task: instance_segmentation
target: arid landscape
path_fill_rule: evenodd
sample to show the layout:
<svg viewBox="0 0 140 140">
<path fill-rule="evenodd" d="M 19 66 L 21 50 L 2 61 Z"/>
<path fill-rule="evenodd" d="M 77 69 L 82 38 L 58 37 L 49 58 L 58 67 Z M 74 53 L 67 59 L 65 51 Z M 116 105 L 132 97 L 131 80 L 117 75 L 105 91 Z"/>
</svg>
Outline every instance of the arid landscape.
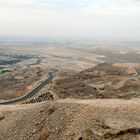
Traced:
<svg viewBox="0 0 140 140">
<path fill-rule="evenodd" d="M 0 0 L 0 140 L 140 140 L 140 0 Z"/>
<path fill-rule="evenodd" d="M 140 48 L 139 43 L 105 43 L 83 42 L 72 42 L 38 43 L 0 43 L 0 114 L 0 140 L 64 140 L 140 140 L 140 62 Z"/>
</svg>

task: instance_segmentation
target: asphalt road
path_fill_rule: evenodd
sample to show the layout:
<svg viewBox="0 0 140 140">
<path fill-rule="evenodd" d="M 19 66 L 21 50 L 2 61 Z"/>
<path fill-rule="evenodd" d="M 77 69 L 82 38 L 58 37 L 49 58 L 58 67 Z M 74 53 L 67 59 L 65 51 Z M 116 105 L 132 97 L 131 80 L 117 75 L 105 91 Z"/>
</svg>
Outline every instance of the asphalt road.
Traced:
<svg viewBox="0 0 140 140">
<path fill-rule="evenodd" d="M 3 103 L 3 105 L 6 104 L 10 104 L 25 100 L 31 97 L 40 91 L 42 88 L 50 83 L 54 77 L 51 71 L 50 73 L 49 71 L 47 79 L 40 84 L 36 87 L 26 94 L 22 96 L 8 100 L 6 100 L 0 101 L 1 106 Z"/>
</svg>

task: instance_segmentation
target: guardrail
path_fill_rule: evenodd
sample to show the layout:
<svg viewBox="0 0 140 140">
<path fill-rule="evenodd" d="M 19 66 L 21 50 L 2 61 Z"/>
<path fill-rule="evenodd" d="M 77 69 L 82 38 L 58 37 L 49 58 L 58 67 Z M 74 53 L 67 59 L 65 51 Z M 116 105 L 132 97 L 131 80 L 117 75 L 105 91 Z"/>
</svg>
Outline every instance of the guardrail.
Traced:
<svg viewBox="0 0 140 140">
<path fill-rule="evenodd" d="M 25 101 L 24 101 L 20 103 L 21 105 L 28 104 L 32 104 L 45 101 L 49 101 L 54 99 L 53 96 L 54 95 L 49 92 L 45 93 L 44 93 L 35 98 Z"/>
</svg>

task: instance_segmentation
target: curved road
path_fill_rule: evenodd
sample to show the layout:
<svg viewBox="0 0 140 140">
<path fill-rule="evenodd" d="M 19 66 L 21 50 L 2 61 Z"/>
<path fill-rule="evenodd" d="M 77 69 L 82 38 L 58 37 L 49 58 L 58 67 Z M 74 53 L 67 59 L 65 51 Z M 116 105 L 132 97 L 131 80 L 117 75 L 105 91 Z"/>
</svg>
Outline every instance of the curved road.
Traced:
<svg viewBox="0 0 140 140">
<path fill-rule="evenodd" d="M 6 100 L 0 101 L 0 104 L 8 104 L 15 103 L 21 101 L 22 101 L 31 97 L 40 91 L 43 87 L 47 85 L 51 82 L 52 82 L 52 80 L 54 77 L 52 73 L 53 72 L 49 72 L 48 74 L 48 78 L 36 87 L 28 93 L 22 96 L 8 100 Z"/>
</svg>

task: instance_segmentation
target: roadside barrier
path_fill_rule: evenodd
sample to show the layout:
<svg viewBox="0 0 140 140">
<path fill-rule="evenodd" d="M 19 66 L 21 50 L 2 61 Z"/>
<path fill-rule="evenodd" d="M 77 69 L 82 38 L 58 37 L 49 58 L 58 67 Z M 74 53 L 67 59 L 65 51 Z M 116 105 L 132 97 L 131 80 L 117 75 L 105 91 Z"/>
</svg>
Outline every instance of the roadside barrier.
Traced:
<svg viewBox="0 0 140 140">
<path fill-rule="evenodd" d="M 54 100 L 53 94 L 49 92 L 45 93 L 44 93 L 33 99 L 27 100 L 29 101 L 24 101 L 19 104 L 23 105 L 26 104 L 30 104 L 37 103 L 45 101 Z"/>
</svg>

